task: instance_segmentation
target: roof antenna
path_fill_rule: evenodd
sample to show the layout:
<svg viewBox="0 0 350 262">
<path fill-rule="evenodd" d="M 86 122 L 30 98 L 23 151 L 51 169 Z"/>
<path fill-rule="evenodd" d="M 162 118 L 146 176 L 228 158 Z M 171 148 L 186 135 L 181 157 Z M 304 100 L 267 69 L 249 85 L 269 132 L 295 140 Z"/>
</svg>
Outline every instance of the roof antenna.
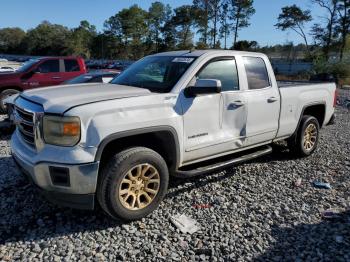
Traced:
<svg viewBox="0 0 350 262">
<path fill-rule="evenodd" d="M 191 53 L 195 51 L 196 50 L 193 46 L 189 51 L 189 53 Z"/>
</svg>

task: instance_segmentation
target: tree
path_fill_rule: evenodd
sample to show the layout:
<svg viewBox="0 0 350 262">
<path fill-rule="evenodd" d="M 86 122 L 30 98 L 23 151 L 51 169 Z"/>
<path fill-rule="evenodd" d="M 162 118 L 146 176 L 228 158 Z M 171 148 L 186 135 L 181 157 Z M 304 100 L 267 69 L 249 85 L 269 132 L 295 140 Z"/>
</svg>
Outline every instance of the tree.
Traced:
<svg viewBox="0 0 350 262">
<path fill-rule="evenodd" d="M 131 58 L 136 60 L 145 55 L 144 50 L 143 44 L 148 34 L 147 16 L 147 12 L 138 6 L 134 5 L 129 8 L 123 9 L 119 12 L 105 21 L 104 25 L 106 34 L 111 34 L 118 38 L 122 40 L 124 45 L 124 52 L 130 53 L 132 56 Z"/>
<path fill-rule="evenodd" d="M 88 21 L 85 20 L 80 22 L 80 26 L 76 28 L 72 29 L 72 34 L 69 40 L 68 46 L 68 50 L 67 52 L 71 55 L 76 55 L 81 56 L 85 58 L 90 58 L 91 56 L 91 48 L 92 42 L 97 33 L 96 32 L 96 27 L 90 24 Z"/>
<path fill-rule="evenodd" d="M 311 55 L 308 42 L 307 37 L 304 31 L 305 30 L 304 28 L 306 23 L 311 21 L 312 19 L 310 10 L 303 10 L 297 6 L 295 5 L 291 5 L 293 6 L 287 6 L 282 8 L 282 12 L 279 16 L 278 18 L 278 22 L 275 26 L 279 29 L 283 31 L 290 29 L 292 30 L 302 37 L 305 43 L 309 57 Z"/>
<path fill-rule="evenodd" d="M 338 30 L 340 34 L 341 41 L 340 42 L 340 60 L 342 61 L 344 56 L 344 52 L 346 48 L 347 40 L 347 39 L 350 34 L 350 1 L 348 0 L 341 0 L 338 9 L 339 18 L 338 23 Z"/>
<path fill-rule="evenodd" d="M 162 29 L 167 21 L 168 20 L 169 12 L 171 13 L 171 7 L 160 2 L 155 2 L 153 3 L 152 3 L 148 11 L 149 30 L 151 37 L 151 41 L 156 43 L 155 44 L 155 51 L 158 52 L 159 45 L 161 41 L 162 41 L 161 36 Z"/>
<path fill-rule="evenodd" d="M 129 54 L 128 52 L 125 52 L 125 48 L 123 43 L 122 43 L 121 39 L 112 34 L 100 33 L 95 36 L 92 41 L 91 48 L 91 56 L 95 58 L 102 59 L 117 59 L 115 58 L 124 59 L 130 59 Z"/>
<path fill-rule="evenodd" d="M 68 28 L 61 25 L 53 24 L 49 23 L 48 21 L 44 21 L 35 28 L 28 31 L 26 36 L 24 40 L 26 44 L 27 48 L 29 54 L 34 55 L 41 55 L 39 56 L 48 55 L 67 55 L 68 41 L 71 36 L 71 32 Z"/>
<path fill-rule="evenodd" d="M 15 27 L 17 28 L 6 28 L 0 29 L 0 53 L 20 53 L 24 51 L 22 47 L 22 44 L 26 34 L 22 29 Z"/>
<path fill-rule="evenodd" d="M 319 41 L 323 46 L 324 54 L 326 58 L 328 58 L 330 50 L 330 48 L 334 41 L 334 27 L 336 22 L 337 16 L 337 12 L 338 4 L 339 0 L 312 0 L 312 2 L 318 5 L 324 9 L 325 9 L 327 13 L 327 17 L 324 17 L 327 22 L 327 24 L 325 28 L 324 28 L 319 24 L 315 24 L 312 29 L 315 39 Z"/>
<path fill-rule="evenodd" d="M 231 25 L 229 20 L 228 17 L 228 5 L 227 3 L 223 3 L 220 9 L 219 17 L 220 23 L 221 25 L 219 30 L 220 34 L 220 38 L 224 38 L 224 49 L 227 49 L 227 38 L 230 33 L 230 29 Z"/>
<path fill-rule="evenodd" d="M 191 49 L 193 46 L 193 33 L 191 29 L 193 26 L 195 22 L 195 11 L 193 7 L 189 5 L 184 5 L 179 7 L 174 10 L 175 14 L 173 17 L 172 23 L 173 23 L 176 29 L 177 47 L 180 49 Z"/>
<path fill-rule="evenodd" d="M 241 41 L 237 41 L 234 47 L 234 50 L 247 51 L 256 51 L 256 50 L 259 46 L 257 42 L 255 41 L 251 41 L 243 40 Z"/>
<path fill-rule="evenodd" d="M 162 42 L 160 47 L 160 51 L 174 50 L 176 47 L 176 33 L 177 33 L 176 29 L 176 25 L 174 24 L 173 13 L 172 9 L 168 6 L 167 5 L 166 11 L 166 15 L 165 19 L 164 24 L 161 28 L 161 32 L 163 37 Z"/>
<path fill-rule="evenodd" d="M 220 10 L 221 0 L 211 0 L 210 2 L 209 0 L 210 8 L 210 19 L 212 22 L 212 28 L 211 33 L 213 41 L 213 45 L 212 43 L 213 48 L 217 48 L 217 40 L 218 30 L 219 14 Z"/>
<path fill-rule="evenodd" d="M 233 46 L 237 43 L 238 33 L 240 29 L 247 27 L 250 25 L 249 20 L 252 15 L 255 14 L 255 10 L 253 6 L 253 4 L 254 0 L 229 0 L 230 16 L 228 17 L 233 20 L 232 29 L 234 34 L 233 45 Z"/>
<path fill-rule="evenodd" d="M 211 39 L 211 46 L 215 48 L 218 32 L 219 15 L 221 0 L 193 0 L 193 6 L 195 14 L 195 18 L 196 24 L 199 29 L 197 32 L 201 34 L 201 38 L 200 39 L 203 43 L 203 45 L 201 44 L 204 48 L 207 48 L 209 40 L 209 35 Z"/>
<path fill-rule="evenodd" d="M 201 34 L 201 36 L 200 40 L 203 44 L 203 46 L 200 42 L 200 44 L 203 48 L 207 48 L 208 44 L 208 40 L 209 22 L 209 0 L 194 0 L 193 2 L 193 6 L 195 13 L 195 19 L 196 25 L 200 29 L 196 32 Z"/>
</svg>

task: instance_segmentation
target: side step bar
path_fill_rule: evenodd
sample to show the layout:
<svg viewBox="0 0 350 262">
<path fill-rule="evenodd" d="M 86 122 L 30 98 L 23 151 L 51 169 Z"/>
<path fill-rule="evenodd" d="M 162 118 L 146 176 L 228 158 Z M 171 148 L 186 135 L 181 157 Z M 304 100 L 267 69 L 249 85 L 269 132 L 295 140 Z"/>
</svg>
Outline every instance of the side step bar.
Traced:
<svg viewBox="0 0 350 262">
<path fill-rule="evenodd" d="M 174 175 L 177 177 L 188 178 L 189 178 L 200 175 L 230 166 L 251 160 L 268 154 L 272 152 L 272 147 L 270 146 L 264 146 L 258 150 L 248 154 L 239 156 L 235 158 L 231 158 L 231 159 L 220 162 L 213 163 L 206 166 L 202 166 L 191 170 L 177 170 Z"/>
</svg>

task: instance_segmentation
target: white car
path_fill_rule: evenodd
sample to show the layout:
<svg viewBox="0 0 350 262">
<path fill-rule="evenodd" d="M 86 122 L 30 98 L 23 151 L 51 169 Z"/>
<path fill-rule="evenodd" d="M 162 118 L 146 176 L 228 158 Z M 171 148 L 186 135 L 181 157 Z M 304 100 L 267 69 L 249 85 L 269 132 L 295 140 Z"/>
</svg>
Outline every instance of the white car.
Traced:
<svg viewBox="0 0 350 262">
<path fill-rule="evenodd" d="M 4 67 L 0 67 L 0 73 L 3 72 L 15 72 L 15 69 L 11 67 L 7 66 L 2 66 Z"/>
<path fill-rule="evenodd" d="M 162 53 L 146 57 L 130 66 L 109 84 L 85 84 L 35 89 L 24 92 L 15 99 L 15 121 L 17 128 L 11 139 L 12 155 L 22 170 L 53 202 L 76 208 L 93 209 L 97 201 L 105 212 L 112 217 L 133 220 L 146 216 L 157 207 L 166 194 L 170 175 L 181 177 L 192 177 L 270 153 L 272 149 L 270 143 L 287 139 L 290 150 L 299 156 L 308 156 L 316 150 L 319 139 L 320 129 L 334 120 L 335 93 L 336 87 L 334 83 L 278 83 L 266 54 L 217 50 L 198 51 L 182 51 Z"/>
</svg>

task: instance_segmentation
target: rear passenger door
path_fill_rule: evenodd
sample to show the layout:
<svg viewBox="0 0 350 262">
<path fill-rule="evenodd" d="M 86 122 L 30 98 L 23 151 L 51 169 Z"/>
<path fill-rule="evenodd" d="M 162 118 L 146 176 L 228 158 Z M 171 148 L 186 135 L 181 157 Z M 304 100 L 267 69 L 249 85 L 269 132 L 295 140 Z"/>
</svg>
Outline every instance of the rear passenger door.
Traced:
<svg viewBox="0 0 350 262">
<path fill-rule="evenodd" d="M 82 74 L 78 61 L 75 59 L 64 59 L 62 60 L 63 66 L 63 71 L 61 75 L 62 78 L 64 82 L 65 81 L 69 80 Z"/>
<path fill-rule="evenodd" d="M 248 115 L 246 131 L 247 138 L 246 143 L 247 146 L 256 144 L 274 139 L 278 130 L 278 126 L 280 106 L 280 94 L 277 86 L 273 86 L 272 82 L 269 76 L 265 60 L 261 57 L 245 56 L 243 58 L 248 84 L 248 90 L 245 92 L 248 103 Z"/>
<path fill-rule="evenodd" d="M 248 112 L 247 108 L 245 92 L 240 89 L 238 71 L 236 61 L 236 59 L 232 57 L 227 57 L 226 60 L 221 61 L 222 66 L 213 71 L 213 77 L 220 72 L 225 72 L 225 77 L 221 77 L 222 87 L 222 104 L 223 102 L 222 116 L 220 120 L 221 131 L 225 144 L 225 151 L 231 151 L 244 146 L 246 135 L 246 125 Z"/>
</svg>

